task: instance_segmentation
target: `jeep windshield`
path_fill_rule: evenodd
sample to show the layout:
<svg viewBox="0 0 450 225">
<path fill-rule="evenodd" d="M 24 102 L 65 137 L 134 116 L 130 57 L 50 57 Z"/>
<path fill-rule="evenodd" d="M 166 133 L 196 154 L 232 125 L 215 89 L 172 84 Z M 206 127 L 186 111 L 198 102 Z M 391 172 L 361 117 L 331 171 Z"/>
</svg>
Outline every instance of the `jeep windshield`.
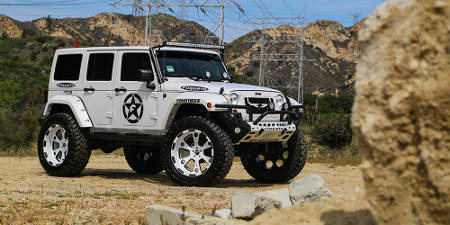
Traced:
<svg viewBox="0 0 450 225">
<path fill-rule="evenodd" d="M 187 77 L 193 79 L 202 79 L 214 81 L 219 81 L 224 80 L 224 74 L 226 71 L 221 59 L 219 55 L 210 53 L 197 52 L 165 50 L 161 50 L 158 54 L 158 59 L 163 77 Z"/>
</svg>

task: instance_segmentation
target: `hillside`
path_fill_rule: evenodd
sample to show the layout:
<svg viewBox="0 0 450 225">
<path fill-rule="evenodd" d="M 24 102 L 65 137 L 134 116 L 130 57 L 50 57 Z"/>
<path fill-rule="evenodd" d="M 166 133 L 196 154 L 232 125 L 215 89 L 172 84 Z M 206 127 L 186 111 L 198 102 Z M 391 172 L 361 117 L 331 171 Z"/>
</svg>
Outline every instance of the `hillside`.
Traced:
<svg viewBox="0 0 450 225">
<path fill-rule="evenodd" d="M 19 38 L 23 36 L 22 33 L 26 36 L 48 36 L 75 39 L 98 43 L 104 46 L 135 45 L 144 45 L 144 30 L 145 19 L 142 17 L 135 17 L 128 15 L 109 13 L 102 13 L 88 18 L 62 18 L 64 19 L 42 18 L 27 22 L 18 22 L 6 16 L 0 15 L 0 34 L 5 32 L 8 37 Z M 169 15 L 162 14 L 156 15 L 152 18 L 153 26 L 160 28 L 153 33 L 170 40 L 184 41 L 203 42 L 205 36 L 210 31 L 195 22 L 179 20 Z M 160 40 L 155 39 L 155 43 Z"/>
<path fill-rule="evenodd" d="M 339 94 L 353 94 L 353 75 L 355 71 L 355 62 L 358 56 L 358 44 L 355 37 L 361 23 L 347 29 L 337 22 L 322 20 L 308 24 L 305 28 L 305 57 L 315 61 L 304 63 L 304 70 L 305 92 L 310 93 Z M 84 18 L 75 18 L 53 19 L 43 18 L 27 22 L 18 22 L 6 16 L 0 15 L 0 34 L 4 33 L 9 37 L 19 38 L 25 36 L 44 36 L 61 37 L 67 39 L 77 39 L 104 46 L 133 45 L 144 45 L 144 18 L 111 13 L 102 13 L 95 16 Z M 226 53 L 226 61 L 231 70 L 242 76 L 242 80 L 248 83 L 257 84 L 259 69 L 259 63 L 248 60 L 251 55 L 259 52 L 259 43 L 251 43 L 246 41 L 260 38 L 260 30 L 255 30 L 229 43 Z M 161 38 L 154 38 L 152 44 L 160 44 L 163 37 L 167 40 L 200 43 L 205 42 L 205 37 L 210 31 L 195 22 L 181 20 L 169 15 L 161 14 L 153 17 L 153 22 L 158 29 L 153 32 Z M 294 62 L 287 63 L 275 62 L 268 62 L 266 66 L 266 76 L 270 76 L 274 84 L 285 86 L 287 80 L 298 71 L 298 65 Z M 275 43 L 266 45 L 267 53 L 296 53 L 298 48 L 293 43 Z M 273 39 L 283 35 L 292 35 L 296 33 L 298 28 L 286 26 L 281 26 L 276 28 L 265 29 L 266 39 Z M 30 55 L 28 49 L 22 49 L 20 55 Z"/>
<path fill-rule="evenodd" d="M 305 92 L 310 93 L 339 94 L 352 94 L 353 84 L 353 75 L 355 71 L 355 64 L 358 57 L 358 45 L 356 35 L 360 24 L 355 25 L 355 27 L 345 28 L 339 23 L 332 21 L 326 21 L 322 20 L 307 25 L 304 30 L 305 38 L 306 39 L 304 52 L 305 58 L 314 60 L 311 62 L 304 62 L 304 72 Z M 226 54 L 228 66 L 239 74 L 244 74 L 246 82 L 257 83 L 259 71 L 259 62 L 252 62 L 247 60 L 251 55 L 260 53 L 260 43 L 248 42 L 251 40 L 259 40 L 261 35 L 261 30 L 255 30 L 237 39 L 230 44 Z M 268 62 L 266 65 L 266 76 L 270 76 L 273 83 L 281 86 L 285 86 L 292 75 L 298 71 L 298 66 L 296 62 L 283 63 L 277 62 Z M 299 47 L 292 43 L 267 43 L 265 50 L 267 54 L 278 54 L 282 53 L 291 54 L 297 54 Z M 282 26 L 264 30 L 266 40 L 279 40 L 280 36 L 294 35 L 298 32 L 298 28 L 287 26 Z"/>
</svg>

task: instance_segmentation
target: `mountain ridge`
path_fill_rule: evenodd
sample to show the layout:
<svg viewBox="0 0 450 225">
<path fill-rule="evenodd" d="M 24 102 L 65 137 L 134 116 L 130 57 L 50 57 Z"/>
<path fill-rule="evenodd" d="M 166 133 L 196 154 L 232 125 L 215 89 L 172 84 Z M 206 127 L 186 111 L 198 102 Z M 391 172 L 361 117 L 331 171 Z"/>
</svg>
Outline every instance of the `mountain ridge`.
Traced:
<svg viewBox="0 0 450 225">
<path fill-rule="evenodd" d="M 355 71 L 355 66 L 359 53 L 359 46 L 357 40 L 357 33 L 363 21 L 358 23 L 351 27 L 344 27 L 337 21 L 319 20 L 308 24 L 304 27 L 305 47 L 304 56 L 315 61 L 303 63 L 305 91 L 309 93 L 324 94 L 353 94 L 353 75 Z M 85 18 L 68 18 L 56 19 L 40 18 L 32 21 L 20 22 L 0 14 L 0 35 L 5 35 L 12 38 L 20 38 L 24 36 L 50 36 L 71 39 L 78 39 L 82 41 L 108 46 L 129 45 L 144 45 L 144 35 L 142 31 L 144 26 L 144 18 L 114 13 L 100 13 L 94 16 Z M 227 44 L 225 59 L 230 70 L 241 75 L 241 79 L 246 83 L 257 84 L 257 73 L 259 73 L 259 63 L 248 61 L 250 55 L 259 53 L 259 43 L 252 43 L 247 41 L 260 37 L 261 30 L 254 30 Z M 201 43 L 212 43 L 205 36 L 213 36 L 213 41 L 218 39 L 207 29 L 194 21 L 185 21 L 166 14 L 158 14 L 151 19 L 157 28 L 153 33 L 168 40 Z M 297 72 L 298 66 L 295 62 L 279 63 L 266 63 L 266 73 L 273 82 L 282 86 Z M 292 35 L 298 32 L 300 28 L 281 26 L 263 30 L 267 37 L 272 39 L 285 35 Z M 292 54 L 298 51 L 294 45 L 283 43 L 267 44 L 267 53 L 287 53 Z M 156 45 L 160 38 L 154 38 L 152 44 Z"/>
</svg>

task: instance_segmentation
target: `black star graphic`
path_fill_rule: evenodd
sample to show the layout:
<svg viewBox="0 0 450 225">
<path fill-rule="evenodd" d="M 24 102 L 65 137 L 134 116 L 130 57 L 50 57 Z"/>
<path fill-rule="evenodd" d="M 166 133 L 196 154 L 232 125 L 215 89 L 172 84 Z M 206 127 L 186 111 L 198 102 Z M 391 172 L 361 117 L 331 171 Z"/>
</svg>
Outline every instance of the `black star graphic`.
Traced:
<svg viewBox="0 0 450 225">
<path fill-rule="evenodd" d="M 132 123 L 135 123 L 139 121 L 142 115 L 143 110 L 142 109 L 142 103 L 140 97 L 135 95 L 136 94 L 132 94 L 131 96 L 127 97 L 127 98 L 124 103 L 124 114 L 127 120 Z M 128 97 L 129 98 L 131 97 L 131 101 L 128 101 Z M 134 117 L 134 118 L 132 117 L 133 115 Z"/>
</svg>

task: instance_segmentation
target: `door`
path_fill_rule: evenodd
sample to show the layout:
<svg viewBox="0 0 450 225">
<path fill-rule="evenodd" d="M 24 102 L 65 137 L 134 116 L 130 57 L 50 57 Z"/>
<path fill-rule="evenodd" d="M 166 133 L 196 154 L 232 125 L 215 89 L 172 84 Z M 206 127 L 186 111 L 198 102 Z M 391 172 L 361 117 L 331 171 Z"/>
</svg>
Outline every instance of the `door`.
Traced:
<svg viewBox="0 0 450 225">
<path fill-rule="evenodd" d="M 106 127 L 112 123 L 113 97 L 113 84 L 112 77 L 114 61 L 116 57 L 116 51 L 111 51 L 93 52 L 89 51 L 87 54 L 88 60 L 86 71 L 82 87 L 82 98 L 90 117 L 95 127 Z"/>
<path fill-rule="evenodd" d="M 123 129 L 144 129 L 155 126 L 157 122 L 157 100 L 158 94 L 157 89 L 153 90 L 147 87 L 147 83 L 145 82 L 138 81 L 138 73 L 139 69 L 153 70 L 153 66 L 151 64 L 150 56 L 148 51 L 119 51 L 118 53 L 120 60 L 119 64 L 120 68 L 117 79 L 114 79 L 114 113 L 116 114 L 114 117 L 118 126 Z M 157 82 L 156 73 L 155 74 L 155 82 Z"/>
</svg>

